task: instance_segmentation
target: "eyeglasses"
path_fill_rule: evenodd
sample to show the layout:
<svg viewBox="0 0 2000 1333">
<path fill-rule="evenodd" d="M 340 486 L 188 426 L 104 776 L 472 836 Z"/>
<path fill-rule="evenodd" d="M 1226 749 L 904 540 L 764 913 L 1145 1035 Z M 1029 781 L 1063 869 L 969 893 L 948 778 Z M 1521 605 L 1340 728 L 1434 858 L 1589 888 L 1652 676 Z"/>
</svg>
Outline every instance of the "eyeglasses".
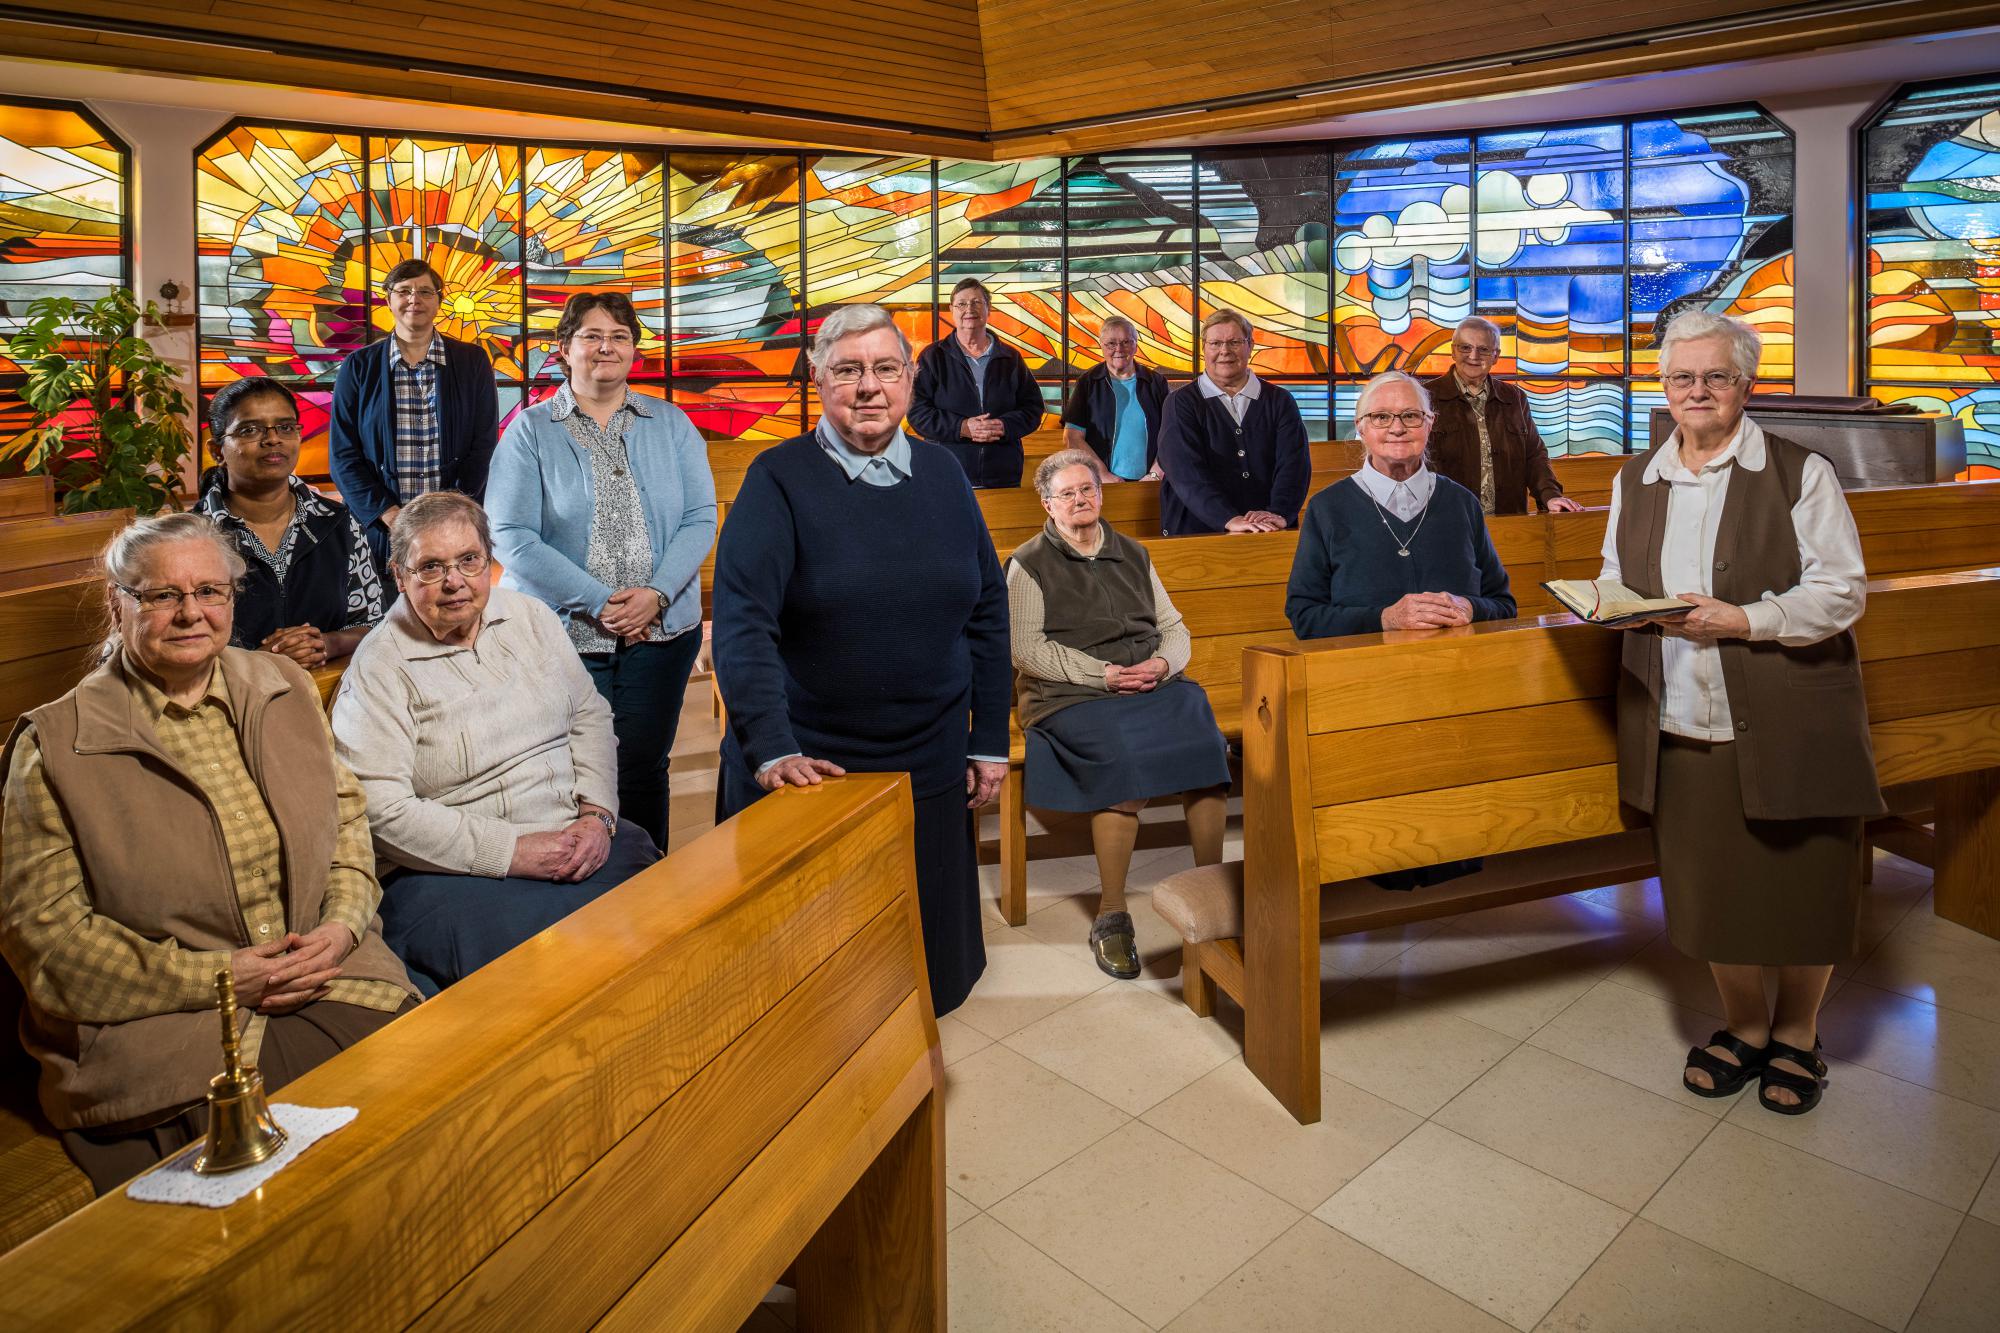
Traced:
<svg viewBox="0 0 2000 1333">
<path fill-rule="evenodd" d="M 624 330 L 618 330 L 607 334 L 596 331 L 574 334 L 571 340 L 592 353 L 608 346 L 622 350 L 631 347 L 634 341 L 629 332 Z"/>
<path fill-rule="evenodd" d="M 1248 340 L 1241 338 L 1229 338 L 1227 339 L 1205 339 L 1203 344 L 1206 349 L 1213 351 L 1240 350 L 1249 346 Z"/>
<path fill-rule="evenodd" d="M 442 293 L 436 288 L 428 285 L 422 286 L 404 286 L 391 287 L 388 294 L 393 299 L 429 301 L 438 299 Z"/>
<path fill-rule="evenodd" d="M 133 599 L 141 611 L 149 615 L 176 612 L 184 599 L 192 598 L 198 607 L 211 608 L 227 605 L 234 600 L 235 586 L 228 584 L 201 584 L 190 590 L 170 588 L 153 588 L 141 589 L 119 584 L 119 588 Z"/>
<path fill-rule="evenodd" d="M 1454 354 L 1471 359 L 1486 359 L 1497 358 L 1500 350 L 1496 347 L 1492 347 L 1455 342 L 1451 344 Z"/>
<path fill-rule="evenodd" d="M 1670 390 L 1681 393 L 1689 392 L 1698 380 L 1711 391 L 1720 392 L 1730 388 L 1741 382 L 1744 377 L 1739 373 L 1716 370 L 1698 376 L 1690 372 L 1674 372 L 1663 377 L 1663 383 Z"/>
<path fill-rule="evenodd" d="M 1069 506 L 1083 500 L 1095 499 L 1101 492 L 1101 487 L 1094 482 L 1085 484 L 1052 493 L 1046 497 L 1050 502 Z"/>
<path fill-rule="evenodd" d="M 907 362 L 886 360 L 866 365 L 851 363 L 842 363 L 832 366 L 827 373 L 830 380 L 836 385 L 849 386 L 858 384 L 866 373 L 872 373 L 879 382 L 886 384 L 896 383 L 903 378 L 908 368 Z"/>
<path fill-rule="evenodd" d="M 269 423 L 247 422 L 239 423 L 226 432 L 225 438 L 241 443 L 252 443 L 271 436 L 282 441 L 295 441 L 301 437 L 301 423 L 296 419 Z"/>
<path fill-rule="evenodd" d="M 1397 413 L 1381 412 L 1373 412 L 1362 414 L 1358 421 L 1378 430 L 1385 430 L 1396 424 L 1411 430 L 1417 429 L 1432 418 L 1432 413 L 1416 410 L 1409 410 Z"/>
<path fill-rule="evenodd" d="M 474 552 L 462 555 L 451 561 L 431 560 L 412 567 L 404 567 L 403 571 L 425 586 L 439 584 L 453 570 L 468 580 L 478 577 L 488 569 L 490 562 L 489 555 Z"/>
</svg>

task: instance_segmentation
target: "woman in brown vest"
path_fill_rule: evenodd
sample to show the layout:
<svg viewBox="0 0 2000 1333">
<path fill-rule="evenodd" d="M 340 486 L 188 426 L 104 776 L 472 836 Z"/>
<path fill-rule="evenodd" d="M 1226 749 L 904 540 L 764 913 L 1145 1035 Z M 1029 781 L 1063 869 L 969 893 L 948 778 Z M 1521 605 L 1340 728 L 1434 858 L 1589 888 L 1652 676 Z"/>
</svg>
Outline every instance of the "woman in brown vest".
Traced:
<svg viewBox="0 0 2000 1333">
<path fill-rule="evenodd" d="M 1728 1097 L 1756 1077 L 1766 1109 L 1802 1115 L 1819 1102 L 1827 1067 L 1818 1055 L 1817 1014 L 1834 964 L 1854 953 L 1858 918 L 1860 838 L 1864 817 L 1882 813 L 1852 626 L 1864 610 L 1865 579 L 1856 527 L 1827 460 L 1763 430 L 1744 414 L 1762 351 L 1757 333 L 1742 321 L 1697 311 L 1676 318 L 1661 341 L 1661 366 L 1676 429 L 1664 442 L 1622 468 L 1613 497 L 1600 578 L 1619 579 L 1646 597 L 1677 596 L 1695 605 L 1678 623 L 1632 631 L 1625 641 L 1617 694 L 1620 799 L 1651 815 L 1670 938 L 1683 953 L 1711 963 L 1727 1026 L 1688 1054 L 1683 1084 L 1697 1096 Z M 1765 971 L 1777 974 L 1776 1008 L 1766 1005 Z"/>
<path fill-rule="evenodd" d="M 1203 689 L 1182 675 L 1191 655 L 1191 640 L 1141 544 L 1115 531 L 1100 518 L 1102 471 L 1094 453 L 1068 448 L 1049 457 L 1037 469 L 1034 484 L 1050 518 L 1043 531 L 1014 552 L 1007 576 L 1019 719 L 1026 733 L 1025 801 L 1037 809 L 1089 815 L 1101 882 L 1099 910 L 1088 937 L 1099 968 L 1119 979 L 1134 979 L 1141 969 L 1124 889 L 1142 808 L 1154 797 L 1177 795 L 1184 805 L 1196 865 L 1220 862 L 1229 775 L 1226 748 Z"/>
<path fill-rule="evenodd" d="M 206 1133 L 205 1088 L 218 1067 L 215 976 L 229 969 L 243 1014 L 243 1049 L 272 1092 L 388 1022 L 416 996 L 403 967 L 381 941 L 377 885 L 362 790 L 337 760 L 313 680 L 288 657 L 229 646 L 236 584 L 246 566 L 230 541 L 200 514 L 176 514 L 139 520 L 111 541 L 103 559 L 113 634 L 108 659 L 65 696 L 22 717 L 9 744 L 0 831 L 0 946 L 25 996 L 21 1041 L 40 1064 L 39 1102 L 100 1194 Z"/>
</svg>

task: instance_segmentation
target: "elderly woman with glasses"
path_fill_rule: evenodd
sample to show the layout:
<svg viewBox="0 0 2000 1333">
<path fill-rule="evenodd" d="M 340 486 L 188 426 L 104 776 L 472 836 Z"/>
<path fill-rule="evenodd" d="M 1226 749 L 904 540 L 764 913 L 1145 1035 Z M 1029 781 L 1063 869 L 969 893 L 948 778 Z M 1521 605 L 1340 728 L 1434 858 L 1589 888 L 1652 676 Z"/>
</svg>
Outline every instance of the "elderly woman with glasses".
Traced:
<svg viewBox="0 0 2000 1333">
<path fill-rule="evenodd" d="M 1622 469 L 1613 493 L 1600 577 L 1619 580 L 1645 597 L 1676 596 L 1695 605 L 1680 621 L 1627 632 L 1617 688 L 1620 800 L 1650 814 L 1669 937 L 1682 953 L 1710 964 L 1726 1025 L 1687 1054 L 1682 1083 L 1697 1096 L 1729 1097 L 1755 1079 L 1763 1108 L 1789 1116 L 1806 1113 L 1820 1101 L 1827 1069 L 1818 1052 L 1817 1017 L 1834 965 L 1854 954 L 1858 939 L 1863 820 L 1883 813 L 1853 628 L 1864 608 L 1866 577 L 1855 523 L 1828 460 L 1762 429 L 1745 412 L 1762 354 L 1758 333 L 1743 321 L 1695 310 L 1676 317 L 1661 340 L 1660 364 L 1675 431 Z M 1766 981 L 1775 976 L 1775 1003 L 1767 1000 Z"/>
<path fill-rule="evenodd" d="M 406 504 L 393 534 L 392 570 L 403 595 L 378 629 L 364 641 L 344 675 L 331 718 L 340 754 L 362 783 L 378 860 L 386 867 L 382 908 L 386 939 L 427 995 L 455 982 L 654 862 L 660 854 L 643 828 L 619 820 L 612 716 L 553 612 L 539 600 L 493 585 L 492 548 L 485 513 L 457 492 L 431 492 Z"/>
<path fill-rule="evenodd" d="M 820 324 L 809 354 L 825 414 L 814 432 L 762 451 L 749 468 L 720 539 L 715 566 L 714 661 L 730 725 L 721 747 L 716 816 L 725 820 L 770 793 L 850 772 L 909 772 L 914 800 L 914 846 L 920 915 L 933 1002 L 940 1015 L 962 1004 L 985 967 L 972 813 L 994 798 L 1007 771 L 1009 682 L 1006 593 L 990 535 L 962 470 L 945 450 L 903 435 L 912 381 L 908 342 L 885 310 L 870 304 L 838 308 Z"/>
<path fill-rule="evenodd" d="M 669 838 L 669 764 L 686 685 L 702 640 L 699 574 L 716 532 L 716 497 L 705 444 L 682 410 L 628 387 L 642 329 L 630 300 L 621 293 L 585 293 L 570 297 L 557 326 L 556 341 L 568 378 L 554 396 L 525 410 L 510 425 L 494 458 L 487 504 L 506 586 L 518 588 L 553 608 L 614 717 L 621 807 L 664 851 Z"/>
<path fill-rule="evenodd" d="M 1295 525 L 1307 493 L 1311 469 L 1310 448 L 1297 402 L 1283 388 L 1263 382 L 1251 370 L 1254 347 L 1250 321 L 1237 311 L 1220 308 L 1201 322 L 1204 374 L 1167 397 L 1163 410 L 1157 462 L 1164 476 L 1161 495 L 1162 524 L 1165 535 L 1275 531 Z"/>
<path fill-rule="evenodd" d="M 1103 321 L 1098 339 L 1103 360 L 1078 378 L 1062 416 L 1066 445 L 1070 450 L 1088 449 L 1099 459 L 1105 481 L 1150 479 L 1160 476 L 1155 460 L 1162 412 L 1169 389 L 1165 377 L 1137 360 L 1138 335 L 1135 324 L 1123 315 L 1112 315 Z"/>
<path fill-rule="evenodd" d="M 1389 630 L 1433 630 L 1516 615 L 1507 574 L 1491 542 L 1477 498 L 1464 487 L 1429 470 L 1424 452 L 1434 417 L 1424 386 L 1406 374 L 1392 370 L 1370 379 L 1358 396 L 1356 421 L 1365 456 L 1359 471 L 1316 494 L 1306 512 L 1289 581 L 1285 612 L 1299 638 L 1319 638 Z"/>
<path fill-rule="evenodd" d="M 1042 532 L 1016 550 L 1008 566 L 1007 583 L 1019 715 L 1026 734 L 1026 802 L 1037 809 L 1088 814 L 1101 883 L 1099 907 L 1088 937 L 1098 967 L 1115 978 L 1133 979 L 1141 969 L 1124 890 L 1142 809 L 1151 799 L 1173 796 L 1183 804 L 1197 866 L 1221 861 L 1229 772 L 1225 745 L 1202 687 L 1182 675 L 1191 656 L 1191 639 L 1141 543 L 1113 530 L 1100 516 L 1102 475 L 1097 457 L 1083 450 L 1064 450 L 1039 465 L 1034 483 L 1050 519 Z"/>
<path fill-rule="evenodd" d="M 210 405 L 211 440 L 220 462 L 206 473 L 197 509 L 217 524 L 246 560 L 246 573 L 236 599 L 232 643 L 285 655 L 309 670 L 349 655 L 384 611 L 384 590 L 372 553 L 359 524 L 344 503 L 322 495 L 295 476 L 301 437 L 297 399 L 291 390 L 263 376 L 235 381 L 215 394 Z"/>
<path fill-rule="evenodd" d="M 928 345 L 919 356 L 909 411 L 910 426 L 925 438 L 941 445 L 957 458 L 975 488 L 1008 488 L 1021 486 L 1025 437 L 1039 428 L 1044 412 L 1042 393 L 1019 351 L 993 335 L 990 328 L 991 294 L 979 280 L 967 277 L 956 284 L 949 300 L 953 334 Z"/>
<path fill-rule="evenodd" d="M 312 680 L 289 658 L 230 646 L 236 583 L 245 570 L 235 545 L 204 518 L 188 512 L 138 520 L 112 540 L 103 556 L 111 630 L 107 659 L 66 695 L 23 716 L 8 743 L 0 808 L 0 946 L 23 995 L 20 1041 L 40 1066 L 39 1103 L 100 1194 L 205 1134 L 207 1081 L 215 1069 L 216 974 L 227 971 L 245 1013 L 244 1052 L 273 1091 L 387 1023 L 416 996 L 404 968 L 383 944 L 362 790 L 335 754 Z"/>
<path fill-rule="evenodd" d="M 1524 391 L 1491 375 L 1500 350 L 1500 329 L 1492 321 L 1473 315 L 1454 328 L 1451 346 L 1453 368 L 1425 385 L 1437 414 L 1429 445 L 1431 466 L 1440 474 L 1461 484 L 1478 496 L 1483 513 L 1524 514 L 1531 495 L 1544 512 L 1575 512 L 1582 507 L 1564 495 L 1531 415 Z"/>
</svg>

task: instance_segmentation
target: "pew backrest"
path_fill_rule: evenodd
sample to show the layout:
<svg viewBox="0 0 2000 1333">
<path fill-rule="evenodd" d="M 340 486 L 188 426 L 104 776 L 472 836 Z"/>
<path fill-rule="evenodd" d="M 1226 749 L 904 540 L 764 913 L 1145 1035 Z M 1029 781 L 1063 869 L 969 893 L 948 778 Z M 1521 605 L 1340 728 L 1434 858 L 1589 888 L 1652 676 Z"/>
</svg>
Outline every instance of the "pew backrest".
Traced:
<svg viewBox="0 0 2000 1333">
<path fill-rule="evenodd" d="M 75 685 L 96 662 L 105 631 L 104 583 L 99 577 L 90 576 L 0 590 L 0 737 L 7 734 L 20 714 L 58 698 Z"/>
<path fill-rule="evenodd" d="M 53 516 L 55 511 L 53 478 L 45 475 L 0 478 L 0 523 Z"/>
<path fill-rule="evenodd" d="M 134 1203 L 121 1188 L 0 1259 L 0 1323 L 11 1327 L 736 1328 L 803 1249 L 824 1273 L 826 1229 L 856 1206 L 855 1190 L 893 1148 L 930 1177 L 866 1194 L 868 1221 L 894 1237 L 853 1253 L 857 1262 L 911 1255 L 903 1299 L 931 1312 L 899 1326 L 937 1326 L 942 1317 L 942 1057 L 924 978 L 906 776 L 862 775 L 762 801 L 286 1087 L 278 1101 L 358 1108 L 358 1117 L 241 1201 L 221 1210 Z M 844 1322 L 856 1328 L 888 1315 L 863 1311 Z"/>
</svg>

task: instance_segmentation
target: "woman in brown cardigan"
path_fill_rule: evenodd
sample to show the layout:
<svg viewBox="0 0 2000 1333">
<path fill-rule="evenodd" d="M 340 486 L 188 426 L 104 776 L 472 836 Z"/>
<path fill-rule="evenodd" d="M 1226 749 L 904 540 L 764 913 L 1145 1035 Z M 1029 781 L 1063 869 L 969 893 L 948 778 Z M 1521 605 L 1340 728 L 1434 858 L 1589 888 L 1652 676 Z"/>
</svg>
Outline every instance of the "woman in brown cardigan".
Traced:
<svg viewBox="0 0 2000 1333">
<path fill-rule="evenodd" d="M 1864 817 L 1882 813 L 1852 626 L 1862 615 L 1866 582 L 1855 525 L 1827 460 L 1760 429 L 1745 413 L 1761 351 L 1756 331 L 1739 320 L 1695 311 L 1676 318 L 1661 343 L 1661 364 L 1675 432 L 1621 470 L 1612 503 L 1600 578 L 1619 579 L 1646 597 L 1673 595 L 1695 604 L 1680 622 L 1632 632 L 1625 641 L 1618 690 L 1620 799 L 1651 814 L 1670 938 L 1684 954 L 1710 962 L 1727 1025 L 1688 1053 L 1683 1085 L 1698 1096 L 1727 1097 L 1756 1077 L 1766 1110 L 1803 1115 L 1819 1102 L 1827 1067 L 1818 1055 L 1817 1014 L 1834 964 L 1854 953 L 1858 920 L 1860 839 Z M 1775 1009 L 1766 1002 L 1765 972 L 1778 975 Z"/>
<path fill-rule="evenodd" d="M 176 514 L 137 521 L 109 543 L 104 559 L 113 635 L 108 659 L 65 696 L 22 717 L 7 748 L 0 826 L 0 948 L 25 994 L 21 1041 L 40 1064 L 39 1102 L 100 1194 L 206 1133 L 205 1088 L 218 1067 L 215 974 L 227 967 L 243 1012 L 243 1050 L 273 1091 L 389 1021 L 415 997 L 404 969 L 380 939 L 372 853 L 361 788 L 337 762 L 313 680 L 287 657 L 229 647 L 241 555 L 205 517 Z"/>
</svg>

